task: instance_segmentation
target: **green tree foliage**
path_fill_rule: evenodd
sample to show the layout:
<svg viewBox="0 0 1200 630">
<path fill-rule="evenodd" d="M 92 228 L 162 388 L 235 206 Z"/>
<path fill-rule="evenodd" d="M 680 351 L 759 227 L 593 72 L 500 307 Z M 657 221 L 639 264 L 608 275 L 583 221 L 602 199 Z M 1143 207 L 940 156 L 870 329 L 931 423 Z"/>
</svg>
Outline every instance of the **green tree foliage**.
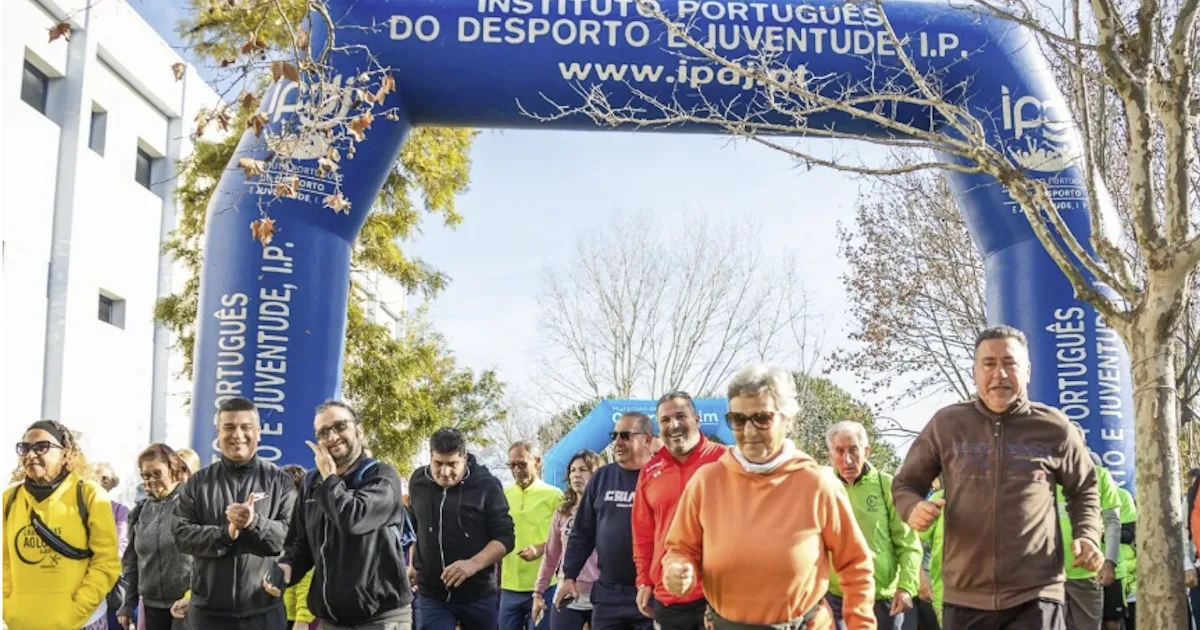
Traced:
<svg viewBox="0 0 1200 630">
<path fill-rule="evenodd" d="M 845 420 L 858 421 L 866 428 L 871 448 L 869 461 L 881 470 L 894 471 L 901 464 L 893 446 L 880 433 L 874 414 L 866 404 L 856 400 L 847 392 L 826 378 L 794 373 L 801 410 L 791 436 L 799 449 L 813 457 L 820 464 L 829 465 L 828 450 L 825 439 L 826 432 L 832 425 Z"/>
<path fill-rule="evenodd" d="M 478 374 L 457 365 L 442 336 L 432 328 L 423 310 L 408 316 L 397 338 L 387 328 L 367 321 L 362 291 L 352 291 L 348 306 L 346 355 L 343 369 L 344 397 L 359 408 L 372 452 L 405 470 L 424 439 L 440 426 L 454 425 L 474 436 L 489 422 L 506 414 L 502 401 L 504 385 L 490 370 Z M 418 234 L 423 216 L 428 213 L 452 226 L 462 220 L 455 207 L 455 199 L 468 185 L 470 147 L 475 132 L 459 129 L 420 128 L 412 131 L 357 240 L 352 263 L 354 270 L 379 273 L 414 291 L 431 297 L 445 286 L 448 278 L 422 261 L 405 256 L 400 244 Z M 174 334 L 185 359 L 184 376 L 191 378 L 205 217 L 211 203 L 217 209 L 224 201 L 212 198 L 217 183 L 225 173 L 241 135 L 254 113 L 240 105 L 254 105 L 258 99 L 244 98 L 231 105 L 226 124 L 235 132 L 219 142 L 197 140 L 194 153 L 180 164 L 177 196 L 181 215 L 166 251 L 177 258 L 187 273 L 182 291 L 159 300 L 154 317 Z M 304 1 L 227 3 L 191 0 L 192 15 L 179 26 L 201 57 L 226 67 L 235 64 L 252 38 L 269 47 L 281 47 L 290 42 L 279 6 L 292 17 L 303 13 Z"/>
<path fill-rule="evenodd" d="M 559 440 L 576 427 L 581 420 L 586 417 L 603 399 L 595 398 L 568 407 L 556 413 L 538 429 L 537 438 L 543 449 L 547 451 L 555 445 Z"/>
</svg>

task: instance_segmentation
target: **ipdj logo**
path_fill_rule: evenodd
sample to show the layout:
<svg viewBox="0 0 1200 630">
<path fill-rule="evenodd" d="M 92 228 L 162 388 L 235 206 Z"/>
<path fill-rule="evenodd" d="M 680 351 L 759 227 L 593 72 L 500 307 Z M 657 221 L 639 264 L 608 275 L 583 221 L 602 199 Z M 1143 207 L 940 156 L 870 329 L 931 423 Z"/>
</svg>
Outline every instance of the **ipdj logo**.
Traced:
<svg viewBox="0 0 1200 630">
<path fill-rule="evenodd" d="M 291 116 L 277 127 L 278 133 L 268 133 L 267 144 L 275 153 L 296 160 L 314 160 L 326 156 L 335 138 L 333 131 L 338 125 L 345 122 L 353 104 L 354 87 L 358 77 L 352 77 L 346 80 L 344 90 L 342 86 L 342 75 L 337 75 L 331 82 L 314 85 L 297 83 L 284 80 L 277 82 L 272 90 L 267 111 L 270 124 L 274 127 L 286 114 Z"/>
<path fill-rule="evenodd" d="M 1069 154 L 1069 142 L 1073 128 L 1069 111 L 1062 100 L 1041 100 L 1033 96 L 1022 96 L 1014 101 L 1007 86 L 1002 86 L 1002 116 L 1003 128 L 1013 134 L 1006 142 L 1008 152 L 1014 161 L 1024 168 L 1035 171 L 1056 173 L 1066 169 L 1075 161 L 1076 156 Z"/>
</svg>

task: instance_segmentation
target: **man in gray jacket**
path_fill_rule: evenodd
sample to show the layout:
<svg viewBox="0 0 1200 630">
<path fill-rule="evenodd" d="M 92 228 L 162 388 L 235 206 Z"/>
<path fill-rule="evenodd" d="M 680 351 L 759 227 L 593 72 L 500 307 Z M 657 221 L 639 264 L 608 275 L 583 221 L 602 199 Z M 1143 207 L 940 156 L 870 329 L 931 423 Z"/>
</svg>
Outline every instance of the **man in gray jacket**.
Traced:
<svg viewBox="0 0 1200 630">
<path fill-rule="evenodd" d="M 282 552 L 296 495 L 295 485 L 289 475 L 274 465 L 257 458 L 260 429 L 258 412 L 250 399 L 232 398 L 221 404 L 216 419 L 221 459 L 196 473 L 184 486 L 178 503 L 175 536 L 177 549 L 194 557 L 188 627 L 194 630 L 284 630 L 288 624 L 282 601 L 262 589 L 262 577 L 275 568 L 275 560 Z"/>
</svg>

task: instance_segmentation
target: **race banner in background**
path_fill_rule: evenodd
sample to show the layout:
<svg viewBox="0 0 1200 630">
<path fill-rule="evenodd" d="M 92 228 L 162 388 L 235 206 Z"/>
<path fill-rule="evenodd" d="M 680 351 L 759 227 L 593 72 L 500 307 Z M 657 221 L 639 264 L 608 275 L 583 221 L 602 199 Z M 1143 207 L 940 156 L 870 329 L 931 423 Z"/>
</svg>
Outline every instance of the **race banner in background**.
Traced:
<svg viewBox="0 0 1200 630">
<path fill-rule="evenodd" d="M 1082 145 L 1046 62 L 1029 32 L 1018 25 L 978 14 L 965 5 L 899 0 L 883 4 L 782 0 L 404 0 L 333 0 L 329 3 L 337 28 L 332 63 L 341 71 L 336 81 L 380 80 L 371 58 L 389 69 L 398 86 L 383 103 L 398 112 L 397 120 L 378 119 L 337 172 L 323 172 L 317 161 L 328 146 L 269 146 L 287 125 L 329 125 L 351 114 L 352 103 L 331 103 L 316 120 L 298 120 L 295 103 L 302 90 L 283 79 L 263 102 L 270 123 L 262 137 L 246 132 L 234 161 L 289 152 L 293 159 L 268 163 L 269 178 L 298 176 L 303 196 L 282 199 L 235 167 L 223 176 L 209 211 L 198 326 L 193 406 L 195 447 L 212 454 L 214 409 L 225 396 L 244 395 L 260 403 L 265 427 L 260 455 L 282 463 L 312 463 L 306 445 L 316 404 L 340 396 L 351 244 L 412 125 L 542 129 L 605 129 L 576 109 L 588 98 L 609 104 L 615 111 L 653 119 L 669 109 L 703 119 L 712 115 L 749 116 L 795 130 L 796 117 L 771 108 L 766 87 L 700 55 L 653 16 L 657 9 L 688 24 L 690 35 L 718 56 L 747 63 L 768 58 L 774 81 L 801 83 L 828 95 L 864 95 L 913 83 L 903 70 L 889 24 L 918 70 L 978 120 L 992 145 L 1049 185 L 1059 209 L 1078 240 L 1088 247 L 1090 230 L 1084 182 L 1075 162 Z M 986 266 L 989 321 L 1017 326 L 1029 336 L 1033 366 L 1032 397 L 1060 408 L 1087 431 L 1087 440 L 1123 486 L 1133 490 L 1133 412 L 1128 358 L 1122 344 L 1091 307 L 1075 298 L 1069 283 L 1037 240 L 1026 219 L 1002 187 L 986 176 L 951 172 L 949 179 Z M 825 109 L 804 113 L 807 130 L 895 138 L 877 119 Z M 922 129 L 942 129 L 947 123 L 935 109 L 894 99 L 887 103 L 865 100 L 861 110 Z M 262 215 L 274 218 L 280 229 L 268 248 L 251 238 L 248 225 Z M 680 120 L 645 128 L 670 132 L 720 132 L 718 127 Z M 335 188 L 345 195 L 334 211 L 324 201 Z M 801 197 L 796 212 L 809 211 Z M 314 33 L 314 47 L 326 34 Z"/>
</svg>

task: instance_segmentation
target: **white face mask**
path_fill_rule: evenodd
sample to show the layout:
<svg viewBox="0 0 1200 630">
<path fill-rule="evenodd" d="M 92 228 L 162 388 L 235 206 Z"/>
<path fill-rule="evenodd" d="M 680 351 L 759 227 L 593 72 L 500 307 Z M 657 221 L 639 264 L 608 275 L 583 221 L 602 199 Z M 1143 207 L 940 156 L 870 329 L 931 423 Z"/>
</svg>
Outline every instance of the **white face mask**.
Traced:
<svg viewBox="0 0 1200 630">
<path fill-rule="evenodd" d="M 785 439 L 780 453 L 773 460 L 763 463 L 757 463 L 751 462 L 744 457 L 739 448 L 735 446 L 732 450 L 734 455 L 737 460 L 747 472 L 754 474 L 766 474 L 772 472 L 785 463 L 796 457 L 797 452 L 793 440 L 789 439 Z"/>
</svg>

